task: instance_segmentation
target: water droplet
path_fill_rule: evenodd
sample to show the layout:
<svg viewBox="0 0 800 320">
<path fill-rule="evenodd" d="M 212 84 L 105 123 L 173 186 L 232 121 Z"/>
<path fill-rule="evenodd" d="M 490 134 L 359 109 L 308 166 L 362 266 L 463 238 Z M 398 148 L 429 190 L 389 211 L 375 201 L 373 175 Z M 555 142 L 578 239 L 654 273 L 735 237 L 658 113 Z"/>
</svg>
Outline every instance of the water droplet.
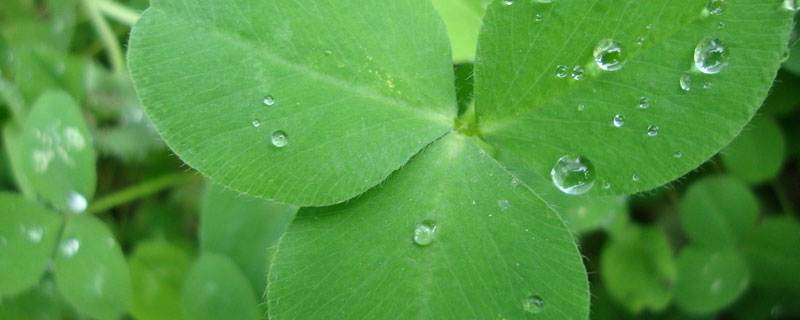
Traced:
<svg viewBox="0 0 800 320">
<path fill-rule="evenodd" d="M 584 111 L 586 107 L 584 104 L 579 104 L 577 107 L 578 111 Z"/>
<path fill-rule="evenodd" d="M 87 199 L 82 195 L 78 193 L 73 191 L 68 195 L 67 202 L 67 206 L 70 211 L 74 213 L 83 213 L 87 209 L 88 203 Z"/>
<path fill-rule="evenodd" d="M 681 158 L 683 157 L 683 153 L 680 151 L 676 151 L 673 156 L 675 157 L 673 158 Z"/>
<path fill-rule="evenodd" d="M 711 89 L 713 86 L 714 85 L 710 82 L 704 82 L 703 84 L 703 88 L 706 89 Z"/>
<path fill-rule="evenodd" d="M 28 238 L 32 243 L 37 244 L 41 242 L 43 235 L 44 231 L 42 227 L 37 225 L 35 225 L 26 229 L 26 234 Z"/>
<path fill-rule="evenodd" d="M 544 300 L 537 295 L 529 295 L 523 302 L 523 309 L 527 312 L 534 314 L 538 314 L 541 313 L 544 307 Z"/>
<path fill-rule="evenodd" d="M 659 133 L 660 128 L 656 125 L 650 125 L 647 129 L 647 135 L 653 137 L 657 136 Z"/>
<path fill-rule="evenodd" d="M 274 132 L 271 137 L 271 142 L 274 146 L 278 148 L 282 148 L 288 145 L 288 137 L 286 133 L 282 131 L 278 131 Z"/>
<path fill-rule="evenodd" d="M 691 91 L 693 80 L 692 76 L 688 74 L 683 74 L 685 75 L 682 75 L 679 82 L 680 86 L 683 91 Z"/>
<path fill-rule="evenodd" d="M 263 98 L 263 104 L 267 106 L 271 106 L 275 104 L 276 100 L 275 99 L 272 95 L 268 95 Z"/>
<path fill-rule="evenodd" d="M 647 109 L 650 105 L 650 99 L 647 97 L 640 97 L 638 105 L 639 108 L 643 109 Z"/>
<path fill-rule="evenodd" d="M 649 24 L 646 26 L 646 30 L 647 28 L 648 30 L 653 29 L 654 25 L 653 24 Z"/>
<path fill-rule="evenodd" d="M 556 67 L 556 76 L 559 78 L 563 78 L 569 75 L 569 70 L 567 66 L 565 65 L 560 65 Z"/>
<path fill-rule="evenodd" d="M 519 182 L 519 180 L 517 178 L 513 177 L 511 181 L 511 184 L 512 188 L 516 188 L 518 186 Z"/>
<path fill-rule="evenodd" d="M 501 211 L 504 211 L 511 208 L 511 205 L 509 201 L 504 199 L 497 201 L 498 206 Z"/>
<path fill-rule="evenodd" d="M 433 241 L 438 227 L 436 222 L 431 220 L 425 220 L 415 228 L 414 233 L 414 237 L 413 239 L 416 244 L 420 246 L 426 246 L 430 245 Z"/>
<path fill-rule="evenodd" d="M 619 114 L 617 114 L 613 119 L 612 123 L 614 127 L 619 128 L 625 125 L 625 119 L 623 115 Z"/>
<path fill-rule="evenodd" d="M 607 181 L 602 184 L 602 189 L 608 190 L 611 189 L 612 185 L 610 182 Z"/>
<path fill-rule="evenodd" d="M 799 6 L 798 5 L 798 0 L 784 0 L 784 8 L 791 11 L 797 11 Z"/>
<path fill-rule="evenodd" d="M 724 70 L 728 66 L 729 60 L 729 53 L 727 49 L 719 39 L 708 37 L 699 42 L 694 53 L 694 62 L 697 69 L 706 74 L 716 74 Z"/>
<path fill-rule="evenodd" d="M 574 80 L 580 80 L 584 79 L 585 75 L 585 71 L 583 67 L 579 66 L 575 66 L 572 70 L 572 71 L 571 75 Z"/>
<path fill-rule="evenodd" d="M 645 42 L 647 37 L 641 36 L 637 38 L 636 42 L 635 42 L 637 46 L 642 46 Z"/>
<path fill-rule="evenodd" d="M 252 121 L 252 126 L 256 128 L 260 127 L 261 126 L 261 122 L 257 119 Z"/>
<path fill-rule="evenodd" d="M 727 6 L 726 0 L 709 0 L 706 7 L 707 12 L 711 14 L 712 15 L 718 15 L 716 16 L 723 14 Z"/>
<path fill-rule="evenodd" d="M 329 50 L 327 50 L 323 53 L 325 53 L 325 55 L 330 56 L 333 54 L 333 51 Z"/>
<path fill-rule="evenodd" d="M 510 6 L 514 4 L 514 1 L 512 0 L 503 0 L 503 4 L 507 6 Z"/>
<path fill-rule="evenodd" d="M 60 251 L 62 255 L 66 258 L 70 258 L 77 254 L 80 248 L 80 243 L 78 239 L 74 237 L 71 237 L 66 239 L 61 243 L 60 247 Z"/>
<path fill-rule="evenodd" d="M 543 3 L 551 3 L 555 0 L 534 0 L 534 2 Z"/>
<path fill-rule="evenodd" d="M 717 28 L 720 29 L 724 29 L 726 25 L 726 23 L 721 21 L 719 23 L 718 21 Z"/>
<path fill-rule="evenodd" d="M 595 180 L 595 175 L 594 168 L 589 160 L 581 156 L 572 156 L 568 155 L 560 158 L 551 170 L 551 178 L 554 185 L 564 193 L 576 195 L 586 193 L 594 186 Z"/>
<path fill-rule="evenodd" d="M 535 13 L 534 20 L 536 22 L 541 22 L 543 19 L 543 15 L 539 13 L 537 13 L 536 15 Z"/>
<path fill-rule="evenodd" d="M 638 175 L 634 174 L 632 177 L 632 181 L 636 182 L 640 181 L 640 177 Z"/>
<path fill-rule="evenodd" d="M 603 39 L 598 42 L 593 52 L 596 64 L 602 69 L 608 71 L 615 71 L 621 69 L 626 64 L 627 55 L 621 42 L 613 39 Z"/>
</svg>

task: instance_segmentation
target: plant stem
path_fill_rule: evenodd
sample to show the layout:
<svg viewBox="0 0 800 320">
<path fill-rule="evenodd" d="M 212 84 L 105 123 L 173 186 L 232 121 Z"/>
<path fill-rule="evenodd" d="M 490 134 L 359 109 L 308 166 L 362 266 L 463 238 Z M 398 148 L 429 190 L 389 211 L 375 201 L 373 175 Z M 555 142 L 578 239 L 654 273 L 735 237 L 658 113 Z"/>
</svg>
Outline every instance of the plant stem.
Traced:
<svg viewBox="0 0 800 320">
<path fill-rule="evenodd" d="M 86 212 L 92 214 L 96 214 L 104 212 L 110 209 L 132 201 L 158 192 L 171 187 L 196 179 L 197 175 L 194 173 L 173 173 L 150 180 L 145 181 L 112 194 L 108 195 L 93 202 Z"/>
<path fill-rule="evenodd" d="M 128 26 L 133 26 L 137 20 L 141 17 L 141 13 L 118 3 L 108 0 L 88 0 L 93 2 L 98 10 L 103 14 L 108 17 Z"/>
<path fill-rule="evenodd" d="M 778 199 L 779 204 L 781 208 L 784 212 L 782 213 L 791 215 L 795 213 L 793 204 L 785 192 L 778 180 L 774 180 L 771 184 L 771 187 L 776 195 Z"/>
<path fill-rule="evenodd" d="M 105 47 L 108 54 L 112 69 L 118 74 L 125 74 L 125 65 L 122 50 L 118 42 L 107 21 L 103 17 L 98 9 L 96 1 L 92 0 L 84 0 L 83 2 L 86 12 L 89 17 L 92 24 L 99 36 L 101 41 Z"/>
</svg>

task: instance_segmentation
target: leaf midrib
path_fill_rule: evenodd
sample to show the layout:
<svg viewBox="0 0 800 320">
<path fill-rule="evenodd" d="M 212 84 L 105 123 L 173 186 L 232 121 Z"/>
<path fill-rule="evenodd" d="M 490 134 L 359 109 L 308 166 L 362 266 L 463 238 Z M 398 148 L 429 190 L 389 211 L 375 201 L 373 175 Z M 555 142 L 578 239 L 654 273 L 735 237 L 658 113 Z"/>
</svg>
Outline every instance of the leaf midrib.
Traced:
<svg viewBox="0 0 800 320">
<path fill-rule="evenodd" d="M 449 115 L 436 112 L 415 106 L 405 101 L 392 98 L 381 94 L 373 89 L 352 83 L 346 81 L 333 76 L 290 61 L 276 54 L 271 53 L 267 48 L 263 48 L 239 34 L 218 28 L 211 28 L 186 18 L 183 15 L 156 7 L 151 7 L 144 13 L 153 12 L 152 14 L 160 13 L 167 17 L 194 27 L 201 30 L 206 30 L 210 32 L 221 36 L 220 39 L 237 44 L 261 53 L 258 57 L 262 57 L 275 63 L 283 65 L 287 68 L 308 76 L 323 80 L 344 91 L 349 91 L 354 92 L 356 96 L 363 97 L 382 103 L 381 105 L 389 105 L 410 111 L 434 122 L 439 122 L 446 126 L 452 126 L 452 119 L 456 114 Z M 457 110 L 456 101 L 453 101 L 451 110 Z M 207 25 L 214 25 L 212 22 Z"/>
</svg>

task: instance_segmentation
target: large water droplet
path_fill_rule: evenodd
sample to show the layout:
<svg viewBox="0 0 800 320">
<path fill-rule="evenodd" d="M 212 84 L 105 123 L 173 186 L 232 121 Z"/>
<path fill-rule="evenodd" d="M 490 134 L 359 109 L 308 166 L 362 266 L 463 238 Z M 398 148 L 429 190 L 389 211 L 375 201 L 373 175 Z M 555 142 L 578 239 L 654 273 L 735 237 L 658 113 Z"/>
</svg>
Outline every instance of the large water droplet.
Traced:
<svg viewBox="0 0 800 320">
<path fill-rule="evenodd" d="M 62 241 L 60 245 L 60 251 L 62 255 L 66 258 L 70 258 L 77 254 L 80 248 L 80 243 L 78 239 L 74 237 L 70 237 Z"/>
<path fill-rule="evenodd" d="M 416 244 L 420 246 L 426 246 L 430 245 L 433 241 L 438 227 L 436 222 L 431 220 L 425 220 L 415 228 L 414 233 L 414 237 L 413 239 Z"/>
<path fill-rule="evenodd" d="M 560 65 L 556 67 L 556 76 L 559 78 L 563 78 L 569 75 L 569 70 L 567 66 L 565 65 Z"/>
<path fill-rule="evenodd" d="M 527 312 L 534 314 L 540 314 L 544 307 L 544 300 L 537 295 L 529 295 L 523 302 L 523 309 Z"/>
<path fill-rule="evenodd" d="M 70 211 L 74 213 L 83 213 L 87 209 L 88 203 L 87 199 L 82 195 L 78 193 L 73 191 L 68 195 L 67 202 L 67 206 Z"/>
<path fill-rule="evenodd" d="M 583 67 L 579 66 L 575 66 L 572 70 L 572 71 L 571 75 L 574 80 L 580 80 L 584 79 L 585 75 L 585 71 Z"/>
<path fill-rule="evenodd" d="M 729 53 L 727 49 L 719 39 L 708 37 L 699 42 L 694 53 L 694 62 L 697 69 L 706 74 L 716 74 L 724 70 L 728 66 L 729 60 Z"/>
<path fill-rule="evenodd" d="M 681 89 L 684 91 L 691 91 L 693 80 L 692 76 L 688 74 L 683 74 L 685 75 L 682 75 L 679 81 Z"/>
<path fill-rule="evenodd" d="M 595 180 L 595 175 L 594 168 L 589 160 L 581 156 L 573 156 L 567 155 L 559 159 L 551 170 L 551 178 L 554 185 L 564 193 L 577 195 L 588 192 L 594 186 Z"/>
<path fill-rule="evenodd" d="M 268 95 L 263 98 L 263 104 L 267 106 L 271 106 L 275 104 L 276 100 L 275 99 L 272 95 Z"/>
<path fill-rule="evenodd" d="M 800 6 L 798 6 L 798 0 L 784 0 L 784 8 L 788 10 L 795 11 L 797 11 Z"/>
<path fill-rule="evenodd" d="M 647 109 L 650 105 L 650 99 L 647 97 L 640 97 L 638 105 L 640 109 Z"/>
<path fill-rule="evenodd" d="M 706 7 L 707 12 L 712 15 L 719 15 L 723 14 L 727 6 L 727 4 L 726 0 L 709 0 Z"/>
<path fill-rule="evenodd" d="M 653 137 L 657 136 L 659 133 L 660 128 L 656 125 L 650 125 L 647 129 L 647 135 Z"/>
<path fill-rule="evenodd" d="M 612 123 L 614 127 L 619 128 L 625 125 L 625 119 L 623 115 L 619 114 L 617 114 L 613 119 Z"/>
<path fill-rule="evenodd" d="M 615 71 L 620 69 L 627 63 L 627 55 L 621 42 L 613 39 L 603 39 L 598 42 L 594 50 L 595 63 L 602 69 L 608 71 Z"/>
<path fill-rule="evenodd" d="M 44 231 L 42 227 L 37 225 L 35 225 L 26 229 L 26 234 L 28 238 L 32 243 L 37 244 L 41 242 L 43 235 Z"/>
<path fill-rule="evenodd" d="M 282 148 L 288 145 L 288 135 L 284 132 L 279 130 L 279 131 L 274 132 L 271 137 L 271 142 L 274 146 L 278 148 Z"/>
</svg>

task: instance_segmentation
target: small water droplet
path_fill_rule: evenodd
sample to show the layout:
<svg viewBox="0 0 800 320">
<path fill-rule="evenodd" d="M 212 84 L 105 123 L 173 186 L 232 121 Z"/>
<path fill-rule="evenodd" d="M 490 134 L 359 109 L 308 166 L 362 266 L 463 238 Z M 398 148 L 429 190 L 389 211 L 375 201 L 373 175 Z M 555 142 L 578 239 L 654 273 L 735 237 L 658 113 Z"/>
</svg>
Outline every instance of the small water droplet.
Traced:
<svg viewBox="0 0 800 320">
<path fill-rule="evenodd" d="M 276 100 L 275 99 L 272 95 L 268 95 L 263 98 L 263 104 L 267 106 L 271 106 L 275 104 Z"/>
<path fill-rule="evenodd" d="M 584 111 L 586 107 L 584 104 L 580 104 L 577 106 L 577 110 L 580 111 Z"/>
<path fill-rule="evenodd" d="M 80 248 L 80 243 L 78 239 L 74 237 L 70 237 L 62 241 L 60 247 L 60 251 L 62 255 L 66 258 L 70 258 L 77 254 Z"/>
<path fill-rule="evenodd" d="M 640 97 L 638 105 L 639 108 L 643 109 L 647 109 L 650 105 L 650 99 L 647 97 Z"/>
<path fill-rule="evenodd" d="M 580 156 L 572 156 L 568 155 L 560 158 L 551 170 L 551 179 L 555 186 L 564 193 L 576 195 L 586 193 L 594 186 L 595 180 L 595 175 L 594 168 L 590 161 L 584 157 Z"/>
<path fill-rule="evenodd" d="M 37 225 L 35 225 L 26 229 L 26 234 L 28 238 L 32 243 L 37 244 L 41 242 L 43 235 L 44 231 L 42 227 Z"/>
<path fill-rule="evenodd" d="M 691 91 L 693 80 L 692 76 L 688 74 L 683 74 L 685 75 L 682 75 L 679 82 L 680 86 L 683 91 Z"/>
<path fill-rule="evenodd" d="M 729 60 L 729 53 L 727 49 L 719 39 L 708 37 L 699 42 L 694 52 L 694 61 L 697 69 L 706 74 L 716 74 L 724 70 L 728 66 Z"/>
<path fill-rule="evenodd" d="M 572 71 L 571 75 L 574 80 L 580 80 L 584 79 L 585 75 L 585 71 L 583 67 L 579 66 L 575 66 L 572 70 Z"/>
<path fill-rule="evenodd" d="M 514 1 L 512 0 L 503 0 L 503 4 L 507 6 L 510 6 L 514 4 Z"/>
<path fill-rule="evenodd" d="M 636 182 L 640 181 L 640 176 L 639 176 L 635 174 L 632 177 L 632 181 Z"/>
<path fill-rule="evenodd" d="M 563 78 L 569 75 L 569 70 L 567 66 L 565 65 L 560 65 L 556 67 L 556 76 L 559 78 Z"/>
<path fill-rule="evenodd" d="M 431 220 L 424 220 L 421 224 L 417 225 L 414 231 L 414 235 L 413 239 L 416 244 L 420 246 L 428 246 L 433 242 L 438 226 L 436 222 Z"/>
<path fill-rule="evenodd" d="M 706 10 L 709 14 L 714 15 L 722 15 L 724 12 L 727 6 L 727 4 L 726 0 L 709 0 L 706 7 Z"/>
<path fill-rule="evenodd" d="M 501 211 L 504 211 L 511 208 L 511 205 L 509 201 L 504 199 L 502 199 L 497 201 L 498 206 Z"/>
<path fill-rule="evenodd" d="M 647 38 L 643 36 L 639 36 L 635 42 L 637 46 L 641 46 L 645 43 L 646 39 Z"/>
<path fill-rule="evenodd" d="M 333 51 L 329 50 L 327 50 L 323 53 L 325 53 L 325 55 L 330 56 L 333 54 Z"/>
<path fill-rule="evenodd" d="M 706 89 L 711 89 L 713 86 L 714 85 L 710 82 L 704 82 L 703 84 L 703 88 Z"/>
<path fill-rule="evenodd" d="M 537 295 L 529 295 L 523 302 L 523 309 L 527 312 L 533 314 L 537 314 L 541 313 L 544 307 L 544 300 Z"/>
<path fill-rule="evenodd" d="M 511 184 L 512 188 L 516 188 L 518 186 L 519 182 L 519 180 L 517 178 L 513 177 L 511 181 Z"/>
<path fill-rule="evenodd" d="M 67 206 L 70 211 L 77 214 L 82 213 L 87 209 L 88 203 L 87 199 L 82 195 L 78 193 L 73 191 L 68 195 L 67 202 Z"/>
<path fill-rule="evenodd" d="M 658 135 L 660 130 L 659 126 L 655 125 L 650 125 L 647 129 L 647 135 L 651 137 L 654 137 Z"/>
<path fill-rule="evenodd" d="M 602 184 L 602 189 L 608 190 L 611 189 L 612 185 L 610 182 L 607 181 Z"/>
<path fill-rule="evenodd" d="M 543 3 L 551 3 L 555 0 L 534 0 L 534 2 Z"/>
<path fill-rule="evenodd" d="M 784 8 L 791 11 L 797 11 L 799 6 L 798 5 L 798 0 L 784 0 Z"/>
<path fill-rule="evenodd" d="M 260 121 L 256 119 L 257 120 L 253 120 L 251 124 L 252 124 L 253 127 L 257 128 L 261 126 L 261 122 Z"/>
<path fill-rule="evenodd" d="M 653 24 L 649 24 L 646 26 L 646 30 L 647 28 L 648 30 L 653 29 L 654 25 Z"/>
<path fill-rule="evenodd" d="M 537 13 L 536 15 L 535 13 L 534 20 L 536 22 L 541 22 L 543 19 L 543 15 L 539 13 Z"/>
<path fill-rule="evenodd" d="M 288 145 L 288 135 L 284 132 L 279 130 L 274 132 L 271 137 L 271 141 L 272 145 L 278 148 L 282 148 Z"/>
<path fill-rule="evenodd" d="M 623 115 L 619 114 L 617 114 L 613 119 L 612 123 L 614 127 L 619 128 L 625 125 L 625 119 Z"/>
<path fill-rule="evenodd" d="M 602 69 L 608 71 L 615 71 L 620 69 L 627 63 L 627 55 L 621 42 L 613 39 L 603 39 L 597 43 L 593 52 L 596 64 Z"/>
<path fill-rule="evenodd" d="M 717 28 L 720 29 L 724 29 L 726 25 L 726 23 L 721 21 L 719 23 L 718 21 Z"/>
<path fill-rule="evenodd" d="M 675 157 L 673 158 L 681 158 L 683 157 L 683 153 L 680 151 L 676 151 L 673 156 Z"/>
</svg>

